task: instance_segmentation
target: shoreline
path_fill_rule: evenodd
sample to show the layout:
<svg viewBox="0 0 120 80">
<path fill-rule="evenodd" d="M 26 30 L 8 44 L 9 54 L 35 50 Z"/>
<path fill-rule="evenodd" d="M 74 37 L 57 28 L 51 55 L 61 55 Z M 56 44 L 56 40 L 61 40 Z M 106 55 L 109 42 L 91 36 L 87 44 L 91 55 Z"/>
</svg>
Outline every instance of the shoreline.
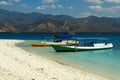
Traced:
<svg viewBox="0 0 120 80">
<path fill-rule="evenodd" d="M 67 65 L 61 64 L 56 61 L 50 60 L 52 59 L 47 59 L 41 56 L 39 56 L 35 54 L 28 52 L 19 47 L 16 47 L 15 43 L 16 44 L 22 42 L 24 42 L 24 40 L 9 40 L 1 39 L 0 42 L 0 52 L 1 50 L 0 57 L 0 80 L 111 80 L 100 76 L 82 71 L 81 71 L 78 69 L 73 68 Z"/>
</svg>

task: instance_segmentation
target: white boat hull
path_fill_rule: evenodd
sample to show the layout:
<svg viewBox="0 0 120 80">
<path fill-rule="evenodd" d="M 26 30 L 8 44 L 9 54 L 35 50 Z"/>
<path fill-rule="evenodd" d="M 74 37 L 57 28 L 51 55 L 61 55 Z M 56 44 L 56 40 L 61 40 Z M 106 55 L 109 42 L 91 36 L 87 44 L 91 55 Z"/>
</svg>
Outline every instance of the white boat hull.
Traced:
<svg viewBox="0 0 120 80">
<path fill-rule="evenodd" d="M 69 48 L 84 49 L 99 49 L 112 48 L 113 47 L 112 43 L 107 44 L 103 43 L 97 44 L 99 43 L 95 44 L 93 45 L 95 46 L 65 46 Z"/>
<path fill-rule="evenodd" d="M 71 52 L 80 51 L 85 51 L 94 50 L 98 50 L 109 49 L 113 47 L 112 43 L 106 43 L 108 44 L 104 43 L 98 43 L 96 44 L 92 45 L 94 46 L 78 46 L 80 45 L 72 46 L 52 46 L 56 51 L 57 52 L 70 52 L 73 51 Z"/>
</svg>

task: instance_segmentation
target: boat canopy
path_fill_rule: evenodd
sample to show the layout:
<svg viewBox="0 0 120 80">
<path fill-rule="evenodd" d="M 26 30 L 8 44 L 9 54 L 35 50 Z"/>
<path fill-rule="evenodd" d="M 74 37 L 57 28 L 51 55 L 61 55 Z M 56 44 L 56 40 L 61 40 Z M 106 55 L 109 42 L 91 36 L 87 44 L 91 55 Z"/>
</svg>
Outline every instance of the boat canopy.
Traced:
<svg viewBox="0 0 120 80">
<path fill-rule="evenodd" d="M 70 35 L 56 35 L 58 36 L 53 36 L 56 37 L 58 39 L 64 40 L 65 39 L 71 39 L 73 37 Z"/>
<path fill-rule="evenodd" d="M 108 38 L 103 38 L 98 37 L 94 38 L 76 38 L 79 40 L 108 40 Z"/>
<path fill-rule="evenodd" d="M 77 38 L 77 41 L 85 43 L 87 42 L 92 43 L 99 43 L 103 42 L 107 43 L 108 42 L 108 38 L 103 38 L 97 37 L 91 38 L 93 37 L 89 38 Z"/>
</svg>

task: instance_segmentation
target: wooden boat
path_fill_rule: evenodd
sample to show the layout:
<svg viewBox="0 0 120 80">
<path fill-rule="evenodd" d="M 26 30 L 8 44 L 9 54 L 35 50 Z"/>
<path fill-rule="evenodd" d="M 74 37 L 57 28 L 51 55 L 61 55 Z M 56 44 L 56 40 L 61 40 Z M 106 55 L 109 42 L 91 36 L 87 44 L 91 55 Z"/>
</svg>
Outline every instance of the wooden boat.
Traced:
<svg viewBox="0 0 120 80">
<path fill-rule="evenodd" d="M 72 45 L 74 44 L 74 45 L 79 43 L 74 40 L 61 40 L 63 41 L 50 42 L 41 42 L 43 41 L 39 42 L 31 41 L 25 41 L 27 42 L 33 46 L 34 47 L 42 47 L 56 45 L 54 46 L 66 45 L 68 43 Z"/>
<path fill-rule="evenodd" d="M 33 46 L 34 47 L 39 47 L 50 46 L 55 45 L 56 46 L 67 45 L 69 42 L 69 45 L 73 45 L 74 43 L 74 45 L 79 43 L 75 40 L 77 39 L 72 39 L 72 36 L 70 35 L 56 35 L 58 36 L 48 37 L 44 37 L 44 40 L 40 41 L 41 42 L 29 41 L 29 40 L 25 42 L 27 42 Z M 52 38 L 52 42 L 51 40 Z"/>
<path fill-rule="evenodd" d="M 82 46 L 79 42 L 79 45 L 72 45 L 58 46 L 52 46 L 55 50 L 57 52 L 70 52 L 83 51 L 96 50 L 98 50 L 109 49 L 113 47 L 113 44 L 112 43 L 102 42 L 96 43 L 98 42 L 86 42 L 86 39 L 84 45 L 82 41 Z"/>
</svg>

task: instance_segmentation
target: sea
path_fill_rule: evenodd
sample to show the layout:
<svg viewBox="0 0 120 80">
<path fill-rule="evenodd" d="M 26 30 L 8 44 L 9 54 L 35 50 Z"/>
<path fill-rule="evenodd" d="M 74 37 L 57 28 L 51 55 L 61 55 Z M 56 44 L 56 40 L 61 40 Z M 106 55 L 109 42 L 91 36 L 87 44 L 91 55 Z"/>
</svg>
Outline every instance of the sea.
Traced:
<svg viewBox="0 0 120 80">
<path fill-rule="evenodd" d="M 42 37 L 46 36 L 49 37 L 57 35 L 65 35 L 60 33 L 56 34 L 45 33 L 41 34 L 29 33 L 30 34 L 23 33 L 19 34 L 11 33 L 0 33 L 0 39 L 9 39 L 26 40 L 24 41 L 26 42 L 19 43 L 15 45 L 18 46 L 27 51 L 37 55 L 39 56 L 43 56 L 44 57 L 55 61 L 61 64 L 73 67 L 89 73 L 96 74 L 103 77 L 107 78 L 111 80 L 120 80 L 120 34 L 97 34 L 99 33 L 93 34 L 73 34 L 72 36 L 76 37 L 77 38 L 108 38 L 109 42 L 111 42 L 113 43 L 113 47 L 112 49 L 102 50 L 89 51 L 71 52 L 55 52 L 55 50 L 51 47 L 33 47 L 29 44 L 26 41 L 27 40 L 37 41 L 38 42 L 42 40 Z"/>
</svg>

